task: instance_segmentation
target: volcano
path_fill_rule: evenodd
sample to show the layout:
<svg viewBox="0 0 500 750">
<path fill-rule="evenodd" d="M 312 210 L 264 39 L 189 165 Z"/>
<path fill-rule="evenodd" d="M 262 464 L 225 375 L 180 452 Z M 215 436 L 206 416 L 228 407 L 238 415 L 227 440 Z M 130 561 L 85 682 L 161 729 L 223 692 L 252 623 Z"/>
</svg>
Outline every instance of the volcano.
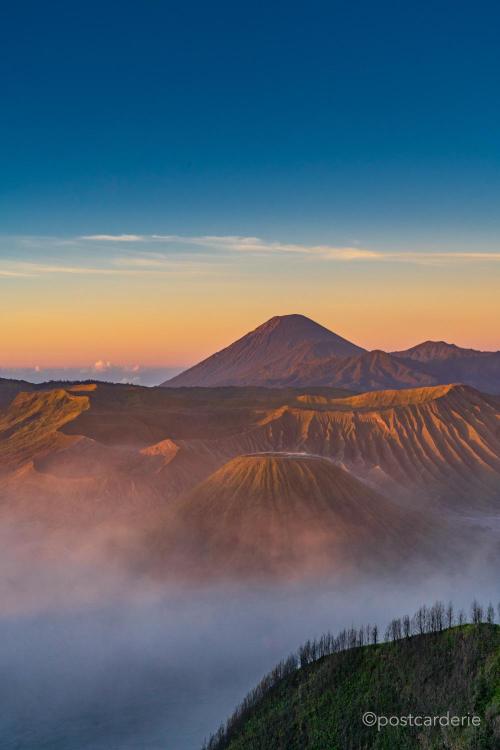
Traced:
<svg viewBox="0 0 500 750">
<path fill-rule="evenodd" d="M 278 385 L 285 385 L 297 379 L 297 374 L 305 366 L 310 367 L 319 361 L 326 359 L 351 357 L 362 354 L 365 350 L 334 333 L 303 315 L 293 314 L 282 316 L 275 316 L 237 341 L 168 381 L 162 385 L 175 386 Z"/>
<path fill-rule="evenodd" d="M 345 573 L 369 564 L 370 568 L 402 564 L 419 545 L 424 523 L 417 515 L 401 508 L 326 458 L 298 453 L 269 452 L 239 456 L 231 460 L 180 499 L 169 518 L 167 537 L 174 535 L 178 554 L 199 572 L 223 577 L 294 576 L 333 570 Z"/>
<path fill-rule="evenodd" d="M 226 348 L 162 384 L 169 387 L 210 387 L 233 386 L 292 387 L 332 387 L 358 391 L 411 388 L 460 383 L 494 394 L 500 393 L 500 352 L 486 352 L 463 348 L 444 342 L 427 341 L 407 350 L 389 353 L 379 350 L 368 351 L 338 335 L 302 315 L 295 314 L 274 317 Z"/>
</svg>

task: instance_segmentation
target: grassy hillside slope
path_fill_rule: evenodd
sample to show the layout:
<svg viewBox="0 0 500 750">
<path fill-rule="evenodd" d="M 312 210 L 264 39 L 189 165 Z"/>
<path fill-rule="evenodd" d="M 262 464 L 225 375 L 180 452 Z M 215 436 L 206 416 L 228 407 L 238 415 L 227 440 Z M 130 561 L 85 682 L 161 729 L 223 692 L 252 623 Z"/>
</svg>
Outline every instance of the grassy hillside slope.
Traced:
<svg viewBox="0 0 500 750">
<path fill-rule="evenodd" d="M 285 676 L 266 692 L 261 699 L 240 714 L 228 731 L 212 739 L 208 746 L 212 750 L 411 750 L 415 749 L 438 750 L 494 750 L 500 748 L 500 629 L 499 625 L 479 624 L 456 627 L 440 632 L 415 636 L 393 642 L 354 648 L 322 658 Z M 480 728 L 433 727 L 429 728 L 391 727 L 382 728 L 363 726 L 362 716 L 368 710 L 380 716 L 435 715 L 480 716 Z"/>
</svg>

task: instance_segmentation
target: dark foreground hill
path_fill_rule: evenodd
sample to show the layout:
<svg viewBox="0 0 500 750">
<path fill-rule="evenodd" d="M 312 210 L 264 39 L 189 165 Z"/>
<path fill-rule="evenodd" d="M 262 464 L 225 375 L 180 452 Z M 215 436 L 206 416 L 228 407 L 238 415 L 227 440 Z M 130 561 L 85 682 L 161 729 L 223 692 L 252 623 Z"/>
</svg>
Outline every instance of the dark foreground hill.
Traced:
<svg viewBox="0 0 500 750">
<path fill-rule="evenodd" d="M 438 750 L 497 750 L 500 746 L 500 626 L 490 624 L 478 624 L 451 628 L 438 633 L 429 633 L 387 643 L 353 648 L 321 658 L 299 669 L 284 670 L 285 676 L 277 680 L 269 680 L 269 688 L 228 724 L 229 729 L 210 741 L 208 750 L 411 750 L 415 749 Z M 363 715 L 367 710 L 382 717 L 423 716 L 451 717 L 479 717 L 481 726 L 439 726 L 392 726 L 364 726 Z"/>
</svg>

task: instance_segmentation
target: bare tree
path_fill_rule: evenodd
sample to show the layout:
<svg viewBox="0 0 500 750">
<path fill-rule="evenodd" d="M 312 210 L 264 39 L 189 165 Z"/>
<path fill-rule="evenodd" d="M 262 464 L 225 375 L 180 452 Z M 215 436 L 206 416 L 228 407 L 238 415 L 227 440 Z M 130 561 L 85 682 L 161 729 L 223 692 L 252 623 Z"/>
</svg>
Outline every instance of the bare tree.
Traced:
<svg viewBox="0 0 500 750">
<path fill-rule="evenodd" d="M 490 602 L 487 608 L 487 610 L 486 619 L 488 624 L 494 624 L 495 620 L 495 611 L 493 606 L 491 602 Z"/>
<path fill-rule="evenodd" d="M 339 634 L 338 639 L 339 645 L 339 649 L 340 651 L 344 650 L 347 646 L 347 633 L 345 629 L 343 629 Z"/>
<path fill-rule="evenodd" d="M 403 634 L 405 638 L 409 638 L 411 635 L 411 620 L 409 616 L 410 615 L 405 615 L 402 622 L 403 626 Z"/>
<path fill-rule="evenodd" d="M 393 642 L 402 638 L 402 622 L 400 618 L 394 618 L 390 623 L 388 627 L 389 637 Z"/>
<path fill-rule="evenodd" d="M 348 631 L 348 640 L 349 648 L 355 648 L 358 644 L 358 634 L 357 629 L 352 626 L 351 627 Z"/>
<path fill-rule="evenodd" d="M 365 627 L 365 640 L 367 644 L 370 644 L 371 640 L 370 641 L 371 636 L 372 628 L 370 624 L 367 624 Z"/>
<path fill-rule="evenodd" d="M 471 606 L 471 611 L 472 621 L 474 624 L 478 624 L 482 622 L 484 617 L 483 607 L 482 607 L 475 598 Z"/>
<path fill-rule="evenodd" d="M 436 601 L 430 610 L 429 615 L 429 628 L 430 632 L 439 632 L 443 630 L 444 625 L 445 609 L 443 603 L 440 601 Z"/>
<path fill-rule="evenodd" d="M 454 610 L 452 602 L 450 601 L 447 608 L 446 613 L 446 624 L 448 628 L 451 628 L 454 624 Z"/>
<path fill-rule="evenodd" d="M 413 630 L 414 634 L 423 634 L 426 632 L 427 614 L 427 609 L 424 605 L 419 608 L 415 614 L 413 618 Z"/>
<path fill-rule="evenodd" d="M 303 644 L 299 649 L 298 655 L 300 667 L 302 668 L 308 665 L 311 661 L 311 643 L 309 640 Z"/>
</svg>

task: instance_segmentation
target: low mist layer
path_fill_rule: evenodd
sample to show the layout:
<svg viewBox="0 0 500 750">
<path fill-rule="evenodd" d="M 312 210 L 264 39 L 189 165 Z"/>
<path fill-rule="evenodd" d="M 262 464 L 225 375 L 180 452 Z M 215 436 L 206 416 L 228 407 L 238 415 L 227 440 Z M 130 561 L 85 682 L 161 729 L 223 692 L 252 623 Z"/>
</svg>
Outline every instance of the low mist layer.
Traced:
<svg viewBox="0 0 500 750">
<path fill-rule="evenodd" d="M 391 617 L 436 598 L 453 599 L 457 607 L 467 607 L 474 596 L 494 601 L 500 597 L 496 572 L 482 567 L 453 577 L 436 576 L 422 584 L 377 578 L 352 588 L 292 585 L 276 587 L 156 588 L 135 577 L 105 575 L 101 592 L 96 590 L 96 569 L 75 561 L 65 580 L 52 580 L 53 569 L 28 571 L 12 559 L 9 572 L 12 582 L 38 591 L 29 612 L 4 612 L 0 618 L 0 658 L 2 666 L 0 733 L 4 750 L 31 750 L 45 746 L 55 750 L 196 750 L 260 677 L 304 640 L 354 624 L 378 623 L 383 627 Z"/>
</svg>

